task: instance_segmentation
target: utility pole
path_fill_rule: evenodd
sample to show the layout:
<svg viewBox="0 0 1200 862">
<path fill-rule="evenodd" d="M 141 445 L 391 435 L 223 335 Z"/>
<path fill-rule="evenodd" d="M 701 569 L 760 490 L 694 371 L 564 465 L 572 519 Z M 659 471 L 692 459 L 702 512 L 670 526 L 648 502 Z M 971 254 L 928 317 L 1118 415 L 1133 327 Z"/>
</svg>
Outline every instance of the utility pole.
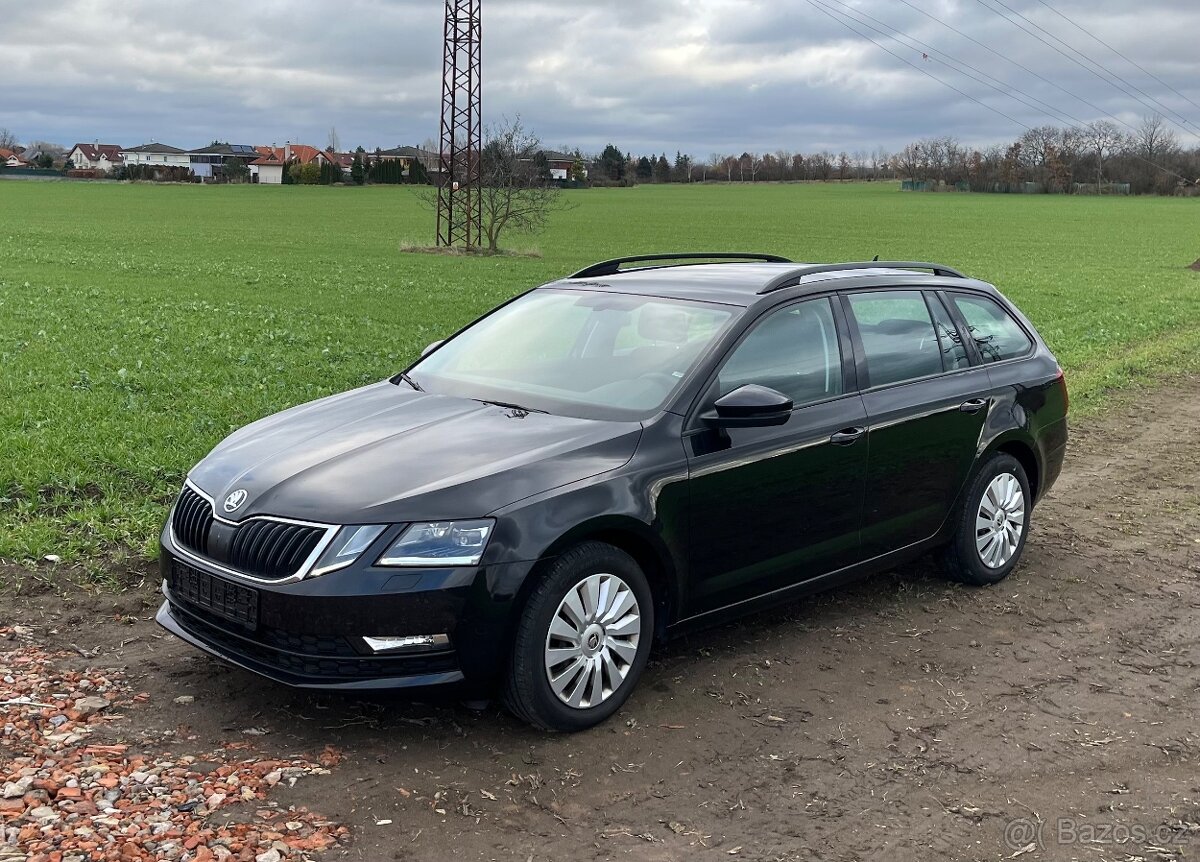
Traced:
<svg viewBox="0 0 1200 862">
<path fill-rule="evenodd" d="M 478 247 L 482 244 L 481 151 L 481 0 L 446 0 L 445 12 L 440 154 L 441 169 L 438 184 L 437 245 L 444 247 Z"/>
</svg>

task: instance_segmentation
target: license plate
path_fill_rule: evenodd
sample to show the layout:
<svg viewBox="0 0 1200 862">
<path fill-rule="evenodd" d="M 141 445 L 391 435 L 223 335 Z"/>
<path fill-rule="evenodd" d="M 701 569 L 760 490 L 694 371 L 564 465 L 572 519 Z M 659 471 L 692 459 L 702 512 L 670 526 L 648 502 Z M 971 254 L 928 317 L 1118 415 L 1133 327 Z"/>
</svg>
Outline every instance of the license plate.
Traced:
<svg viewBox="0 0 1200 862">
<path fill-rule="evenodd" d="M 258 618 L 258 591 L 209 574 L 176 560 L 172 562 L 169 584 L 173 595 L 181 600 L 205 609 L 222 617 L 251 627 L 256 626 Z"/>
</svg>

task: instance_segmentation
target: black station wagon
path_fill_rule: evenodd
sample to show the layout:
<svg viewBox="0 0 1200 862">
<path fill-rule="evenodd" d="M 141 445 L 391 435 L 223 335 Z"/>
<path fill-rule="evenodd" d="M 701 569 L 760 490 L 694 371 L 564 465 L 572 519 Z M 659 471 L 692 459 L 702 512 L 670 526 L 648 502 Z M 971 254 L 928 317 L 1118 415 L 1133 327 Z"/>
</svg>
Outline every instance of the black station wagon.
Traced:
<svg viewBox="0 0 1200 862">
<path fill-rule="evenodd" d="M 1014 570 L 1026 541 L 1032 509 L 1059 475 L 1066 443 L 1068 399 L 1061 368 L 1028 321 L 994 287 L 939 264 L 904 262 L 800 264 L 769 255 L 648 255 L 604 262 L 518 296 L 426 351 L 414 364 L 388 380 L 284 411 L 237 430 L 192 469 L 162 533 L 163 626 L 199 649 L 280 682 L 309 689 L 445 691 L 473 700 L 500 694 L 514 714 L 544 729 L 578 730 L 606 719 L 630 696 L 655 642 L 675 633 L 845 582 L 937 548 L 950 576 L 968 584 L 995 584 Z"/>
</svg>

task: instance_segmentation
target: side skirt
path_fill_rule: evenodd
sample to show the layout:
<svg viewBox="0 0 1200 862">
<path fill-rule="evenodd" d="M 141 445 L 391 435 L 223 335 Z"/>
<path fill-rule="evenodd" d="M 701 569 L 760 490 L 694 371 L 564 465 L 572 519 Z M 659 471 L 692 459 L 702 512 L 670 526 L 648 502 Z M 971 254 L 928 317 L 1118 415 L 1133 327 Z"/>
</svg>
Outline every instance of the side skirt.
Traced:
<svg viewBox="0 0 1200 862">
<path fill-rule="evenodd" d="M 671 638 L 729 621 L 752 613 L 845 585 L 872 575 L 887 571 L 903 563 L 918 558 L 947 541 L 942 530 L 929 538 L 897 550 L 748 599 L 675 622 L 667 630 L 667 636 Z"/>
</svg>

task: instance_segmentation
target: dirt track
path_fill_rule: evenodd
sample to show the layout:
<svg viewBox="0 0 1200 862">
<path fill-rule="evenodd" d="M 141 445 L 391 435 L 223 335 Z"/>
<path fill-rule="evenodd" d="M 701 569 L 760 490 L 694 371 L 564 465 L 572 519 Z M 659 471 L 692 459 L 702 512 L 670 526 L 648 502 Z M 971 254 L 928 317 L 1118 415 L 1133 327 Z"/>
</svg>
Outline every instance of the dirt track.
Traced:
<svg viewBox="0 0 1200 862">
<path fill-rule="evenodd" d="M 1034 516 L 1034 530 L 1022 567 L 1000 587 L 971 590 L 942 583 L 926 563 L 674 644 L 656 656 L 632 701 L 607 726 L 576 736 L 538 735 L 499 711 L 300 695 L 202 657 L 154 627 L 152 583 L 121 596 L 0 596 L 38 643 L 62 645 L 64 631 L 70 643 L 98 654 L 71 660 L 82 666 L 121 667 L 150 700 L 104 730 L 108 737 L 154 751 L 202 754 L 254 726 L 270 732 L 250 739 L 264 757 L 312 754 L 332 744 L 346 755 L 332 771 L 271 792 L 279 805 L 305 805 L 351 827 L 351 840 L 319 858 L 378 860 L 539 860 L 732 858 L 751 859 L 1171 859 L 1200 857 L 1200 730 L 1196 729 L 1200 590 L 1200 379 L 1175 383 L 1076 431 L 1062 479 Z"/>
</svg>

